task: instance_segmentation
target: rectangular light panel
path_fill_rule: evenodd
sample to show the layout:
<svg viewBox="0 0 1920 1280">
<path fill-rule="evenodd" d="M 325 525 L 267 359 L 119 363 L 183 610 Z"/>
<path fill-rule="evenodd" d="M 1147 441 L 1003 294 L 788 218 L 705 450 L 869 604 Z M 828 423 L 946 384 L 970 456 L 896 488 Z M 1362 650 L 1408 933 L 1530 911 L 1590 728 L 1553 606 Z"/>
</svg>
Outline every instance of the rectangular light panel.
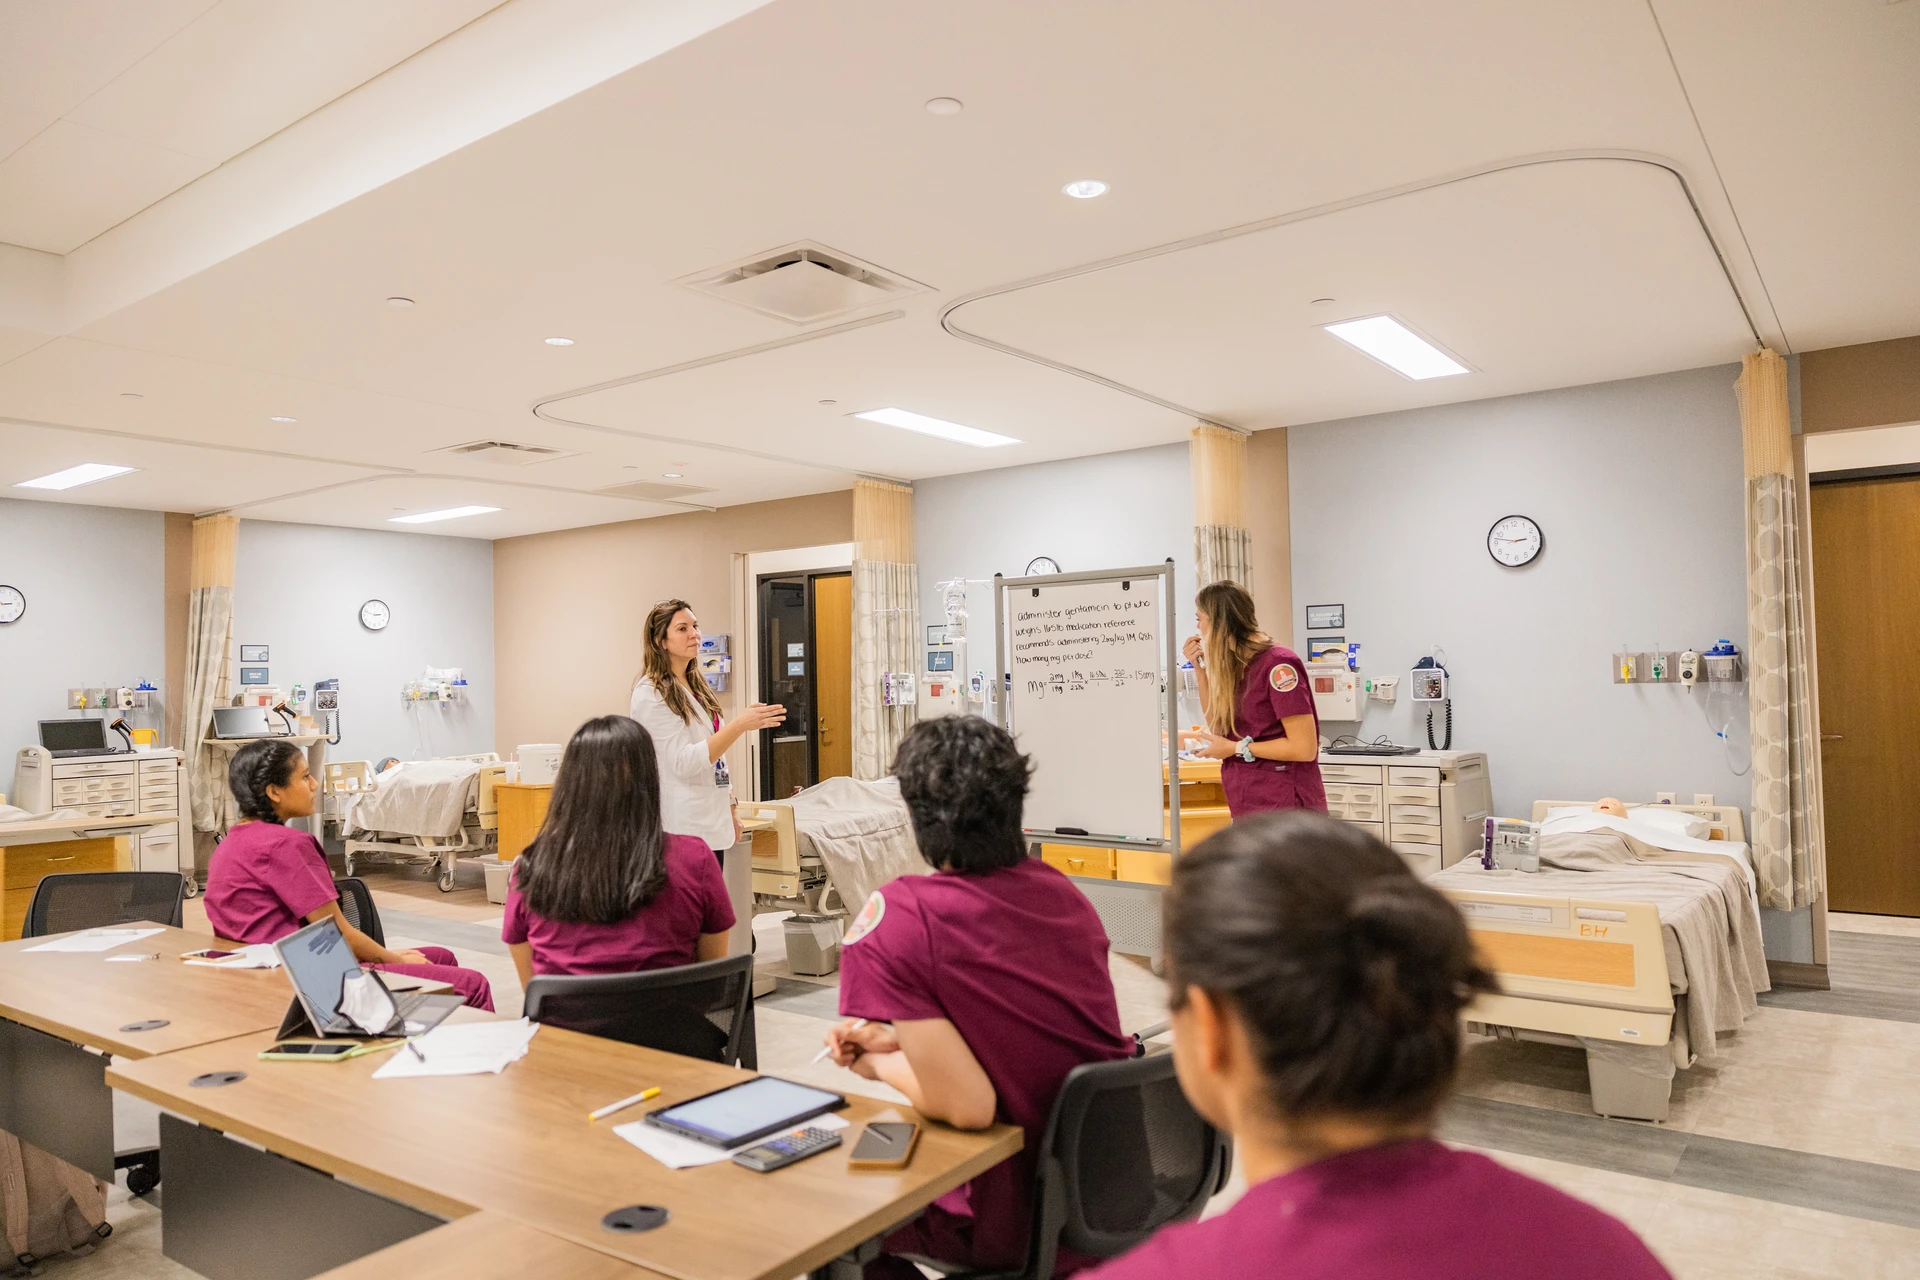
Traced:
<svg viewBox="0 0 1920 1280">
<path fill-rule="evenodd" d="M 108 464 L 86 463 L 28 481 L 18 483 L 14 487 L 50 490 L 66 490 L 132 472 L 137 468 Z"/>
<path fill-rule="evenodd" d="M 889 407 L 855 414 L 851 416 L 982 448 L 997 447 L 1021 443 L 1018 439 L 896 408 Z"/>
<path fill-rule="evenodd" d="M 1415 333 L 1387 314 L 1324 325 L 1325 330 L 1410 379 L 1421 380 L 1458 375 L 1470 372 L 1466 366 Z"/>
<path fill-rule="evenodd" d="M 500 511 L 499 507 L 470 505 L 435 511 L 392 517 L 389 522 L 413 524 L 424 524 Z"/>
</svg>

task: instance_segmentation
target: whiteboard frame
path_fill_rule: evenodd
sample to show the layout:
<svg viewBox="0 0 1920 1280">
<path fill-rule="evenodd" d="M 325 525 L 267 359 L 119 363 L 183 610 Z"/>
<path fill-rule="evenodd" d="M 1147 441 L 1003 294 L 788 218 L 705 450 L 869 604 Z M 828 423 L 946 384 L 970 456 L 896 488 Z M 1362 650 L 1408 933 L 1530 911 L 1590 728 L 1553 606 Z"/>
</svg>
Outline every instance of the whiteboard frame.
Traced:
<svg viewBox="0 0 1920 1280">
<path fill-rule="evenodd" d="M 1023 827 L 1023 834 L 1029 842 L 1178 853 L 1180 846 L 1180 808 L 1177 802 L 1179 773 L 1178 682 L 1174 561 L 1170 558 L 1160 565 L 1124 569 L 1014 577 L 994 576 L 994 626 L 996 650 L 996 676 L 1001 692 L 994 721 L 1011 734 L 1015 691 L 1011 673 L 1007 599 L 1011 590 L 1079 583 L 1099 583 L 1162 578 L 1163 615 L 1162 668 L 1167 755 L 1165 780 L 1162 784 L 1162 807 L 1167 816 L 1167 836 L 1145 840 L 1094 834 L 1083 836 Z"/>
</svg>

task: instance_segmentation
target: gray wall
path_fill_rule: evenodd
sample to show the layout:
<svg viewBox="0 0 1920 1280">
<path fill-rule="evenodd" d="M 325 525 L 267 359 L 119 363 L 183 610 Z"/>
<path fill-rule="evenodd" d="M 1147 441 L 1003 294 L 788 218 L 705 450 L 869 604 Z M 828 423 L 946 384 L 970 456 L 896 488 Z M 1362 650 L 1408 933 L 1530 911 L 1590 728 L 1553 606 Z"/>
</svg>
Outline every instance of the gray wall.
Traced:
<svg viewBox="0 0 1920 1280">
<path fill-rule="evenodd" d="M 418 758 L 494 750 L 493 548 L 489 541 L 408 533 L 360 530 L 247 520 L 239 531 L 236 569 L 234 645 L 270 645 L 270 677 L 283 690 L 335 676 L 341 680 L 342 742 L 328 751 L 332 759 Z M 402 707 L 401 688 L 427 667 L 462 667 L 470 684 L 467 705 Z M 368 632 L 358 620 L 360 605 L 371 597 L 383 600 L 392 608 L 392 623 L 381 632 Z M 545 660 L 565 662 L 565 654 L 556 652 Z"/>
<path fill-rule="evenodd" d="M 1657 792 L 1712 793 L 1720 803 L 1748 804 L 1746 708 L 1744 685 L 1712 686 L 1718 716 L 1732 719 L 1734 768 L 1704 714 L 1710 687 L 1621 686 L 1611 683 L 1611 654 L 1620 648 L 1705 648 L 1724 635 L 1746 650 L 1742 445 L 1732 386 L 1736 365 L 1289 429 L 1295 643 L 1304 650 L 1304 607 L 1310 603 L 1346 603 L 1348 640 L 1362 642 L 1362 674 L 1402 676 L 1398 704 L 1372 703 L 1359 733 L 1424 744 L 1424 722 L 1407 696 L 1406 670 L 1434 644 L 1445 650 L 1455 714 L 1455 747 L 1487 752 L 1497 812 L 1525 817 L 1534 799 L 1609 796 L 1651 801 Z M 1515 571 L 1493 563 L 1484 546 L 1493 521 L 1517 511 L 1541 523 L 1546 548 L 1533 564 Z"/>
<path fill-rule="evenodd" d="M 937 625 L 945 616 L 937 583 L 948 579 L 1021 575 L 1032 558 L 1048 554 L 1068 572 L 1152 565 L 1174 558 L 1181 619 L 1188 619 L 1194 586 L 1192 490 L 1186 443 L 915 481 L 915 532 L 923 621 Z M 974 634 L 991 635 L 991 592 L 970 598 L 970 611 L 986 610 L 989 623 Z M 973 655 L 973 666 L 991 666 L 991 650 Z"/>
<path fill-rule="evenodd" d="M 143 677 L 160 686 L 165 675 L 163 518 L 161 513 L 0 498 L 0 582 L 22 590 L 28 607 L 20 621 L 0 627 L 0 767 L 0 790 L 12 794 L 13 756 L 19 747 L 37 742 L 37 720 L 64 717 L 69 686 L 136 685 Z M 160 725 L 157 716 L 132 723 Z"/>
</svg>

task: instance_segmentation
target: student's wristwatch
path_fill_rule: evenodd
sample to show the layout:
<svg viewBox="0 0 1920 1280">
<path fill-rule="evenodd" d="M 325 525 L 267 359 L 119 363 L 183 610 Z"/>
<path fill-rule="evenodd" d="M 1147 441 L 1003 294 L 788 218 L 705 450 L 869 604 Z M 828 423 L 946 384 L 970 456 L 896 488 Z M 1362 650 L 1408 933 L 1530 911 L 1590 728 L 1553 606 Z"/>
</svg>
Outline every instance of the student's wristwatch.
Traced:
<svg viewBox="0 0 1920 1280">
<path fill-rule="evenodd" d="M 1254 740 L 1250 735 L 1240 740 L 1237 746 L 1237 753 L 1242 760 L 1252 764 L 1256 759 L 1253 749 Z"/>
</svg>

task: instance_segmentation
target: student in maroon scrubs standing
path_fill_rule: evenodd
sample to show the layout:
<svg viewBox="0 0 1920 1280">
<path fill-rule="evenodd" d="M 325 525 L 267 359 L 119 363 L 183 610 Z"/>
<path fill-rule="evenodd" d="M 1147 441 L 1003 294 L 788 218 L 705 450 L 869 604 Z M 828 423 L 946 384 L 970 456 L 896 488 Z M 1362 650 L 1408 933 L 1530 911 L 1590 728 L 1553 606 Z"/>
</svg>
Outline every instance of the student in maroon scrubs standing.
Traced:
<svg viewBox="0 0 1920 1280">
<path fill-rule="evenodd" d="M 1459 910 L 1415 877 L 1388 847 L 1347 823 L 1298 813 L 1263 816 L 1218 832 L 1178 860 L 1163 906 L 1176 1069 L 1195 1109 L 1233 1136 L 1249 1190 L 1222 1216 L 1170 1227 L 1081 1280 L 1206 1280 L 1266 1276 L 1314 1280 L 1670 1280 L 1669 1274 L 1629 1228 L 1600 1210 L 1479 1154 L 1448 1148 L 1430 1136 L 1458 1063 L 1461 1008 L 1496 982 L 1478 963 Z"/>
<path fill-rule="evenodd" d="M 1328 809 L 1318 761 L 1319 741 L 1317 715 L 1303 660 L 1260 630 L 1250 595 L 1235 583 L 1219 582 L 1203 588 L 1196 598 L 1198 634 L 1185 641 L 1184 654 L 1195 666 L 1202 706 L 1211 732 L 1182 734 L 1188 749 L 1221 762 L 1222 787 L 1235 821 L 1254 813 L 1286 809 Z"/>
<path fill-rule="evenodd" d="M 1135 1045 L 1121 1030 L 1108 962 L 1108 938 L 1090 902 L 1061 872 L 1027 853 L 1020 822 L 1031 769 L 1006 732 L 978 717 L 954 716 L 917 723 L 900 745 L 895 768 L 922 856 L 937 869 L 931 876 L 903 876 L 875 891 L 842 941 L 840 1013 L 868 1024 L 840 1023 L 826 1037 L 838 1064 L 901 1090 L 923 1116 L 966 1129 L 1010 1121 L 1025 1129 L 1025 1150 L 933 1203 L 921 1217 L 885 1238 L 886 1255 L 867 1265 L 866 1276 L 919 1280 L 920 1272 L 899 1254 L 914 1254 L 969 1267 L 1018 1268 L 1026 1259 L 1034 1161 L 1060 1083 L 1079 1064 L 1130 1057 Z M 1058 1276 L 1086 1264 L 1063 1251 Z"/>
</svg>

